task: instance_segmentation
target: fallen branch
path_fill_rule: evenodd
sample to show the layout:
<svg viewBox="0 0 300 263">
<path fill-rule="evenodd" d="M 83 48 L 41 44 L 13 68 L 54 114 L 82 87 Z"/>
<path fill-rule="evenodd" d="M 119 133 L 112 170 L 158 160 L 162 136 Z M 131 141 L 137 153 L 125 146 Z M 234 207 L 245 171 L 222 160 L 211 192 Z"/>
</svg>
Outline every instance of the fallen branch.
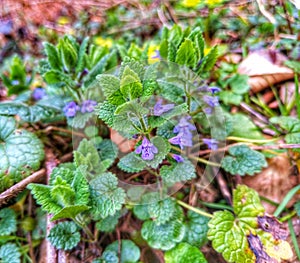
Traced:
<svg viewBox="0 0 300 263">
<path fill-rule="evenodd" d="M 16 184 L 11 187 L 2 193 L 0 195 L 0 207 L 7 203 L 8 201 L 19 193 L 24 190 L 29 183 L 39 182 L 45 175 L 46 171 L 44 168 L 34 173 L 28 177 Z"/>
</svg>

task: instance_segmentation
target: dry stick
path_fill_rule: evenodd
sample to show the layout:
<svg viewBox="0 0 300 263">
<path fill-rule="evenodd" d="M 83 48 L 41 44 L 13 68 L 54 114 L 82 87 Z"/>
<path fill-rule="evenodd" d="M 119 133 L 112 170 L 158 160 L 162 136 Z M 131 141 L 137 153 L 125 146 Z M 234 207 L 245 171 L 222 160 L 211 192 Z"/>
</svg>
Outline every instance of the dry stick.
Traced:
<svg viewBox="0 0 300 263">
<path fill-rule="evenodd" d="M 54 154 L 51 149 L 46 149 L 46 162 L 45 164 L 46 168 L 47 180 L 47 184 L 49 183 L 50 177 L 51 174 L 53 169 L 57 166 L 58 162 L 55 157 Z M 57 256 L 57 252 L 56 250 L 47 239 L 45 239 L 46 245 L 46 256 L 47 258 L 41 261 L 48 263 L 58 263 Z M 54 226 L 55 225 L 51 220 L 52 215 L 51 217 L 48 213 L 47 215 L 47 236 L 49 235 L 50 231 Z"/>
<path fill-rule="evenodd" d="M 0 207 L 5 204 L 12 198 L 25 189 L 26 187 L 29 183 L 38 182 L 43 178 L 46 172 L 46 169 L 42 169 L 34 173 L 28 177 L 11 187 L 2 193 L 0 195 Z"/>
</svg>

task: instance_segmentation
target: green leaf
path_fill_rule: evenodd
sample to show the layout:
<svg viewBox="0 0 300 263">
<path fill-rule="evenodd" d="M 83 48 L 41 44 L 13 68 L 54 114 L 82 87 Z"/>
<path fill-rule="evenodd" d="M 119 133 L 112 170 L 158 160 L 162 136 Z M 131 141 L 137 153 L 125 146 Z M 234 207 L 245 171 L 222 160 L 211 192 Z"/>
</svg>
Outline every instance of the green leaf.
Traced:
<svg viewBox="0 0 300 263">
<path fill-rule="evenodd" d="M 119 263 L 118 254 L 118 253 L 108 250 L 110 251 L 104 251 L 101 257 L 101 258 L 96 259 L 91 262 L 93 263 L 114 263 L 118 262 Z"/>
<path fill-rule="evenodd" d="M 176 54 L 177 50 L 175 44 L 174 46 L 173 42 L 169 42 L 168 45 L 168 55 L 167 60 L 171 62 L 175 62 L 176 58 Z"/>
<path fill-rule="evenodd" d="M 125 193 L 123 189 L 118 187 L 118 180 L 114 174 L 108 172 L 100 175 L 94 179 L 90 183 L 91 189 L 92 207 L 93 205 L 92 212 L 94 216 L 99 216 L 104 218 L 110 215 L 115 215 L 116 211 L 121 209 L 122 205 L 125 201 Z"/>
<path fill-rule="evenodd" d="M 51 221 L 55 221 L 56 220 L 68 218 L 72 219 L 76 217 L 79 214 L 83 212 L 89 210 L 87 209 L 91 208 L 85 205 L 70 205 L 72 206 L 67 206 L 62 209 L 51 218 Z"/>
<path fill-rule="evenodd" d="M 177 51 L 176 56 L 176 61 L 174 61 L 180 65 L 185 65 L 189 67 L 194 67 L 196 63 L 196 50 L 192 41 L 188 39 L 184 39 L 186 40 L 182 43 Z"/>
<path fill-rule="evenodd" d="M 98 81 L 98 83 L 109 103 L 111 103 L 113 105 L 117 105 L 117 106 L 122 104 L 125 103 L 125 99 L 124 99 L 123 95 L 120 90 L 120 80 L 116 77 L 114 75 L 102 74 L 96 77 L 96 78 Z"/>
<path fill-rule="evenodd" d="M 187 219 L 185 223 L 186 229 L 186 231 L 185 236 L 183 241 L 188 243 L 193 246 L 200 247 L 204 245 L 207 241 L 208 222 L 208 218 L 198 214 L 192 211 L 188 211 L 187 215 Z"/>
<path fill-rule="evenodd" d="M 176 48 L 179 46 L 183 39 L 183 35 L 182 28 L 178 25 L 174 24 L 171 30 L 169 30 L 168 37 L 168 39 L 169 43 L 173 43 Z"/>
<path fill-rule="evenodd" d="M 121 217 L 121 213 L 118 211 L 112 216 L 108 216 L 96 223 L 96 228 L 100 231 L 104 232 L 109 233 L 114 231 L 116 226 L 118 223 L 119 218 Z"/>
<path fill-rule="evenodd" d="M 246 93 L 249 91 L 250 87 L 248 83 L 248 77 L 247 75 L 235 74 L 235 75 L 228 79 L 227 82 L 230 86 L 232 90 L 235 94 L 239 94 L 241 95 Z"/>
<path fill-rule="evenodd" d="M 149 204 L 148 205 L 148 212 L 150 217 L 154 220 L 157 225 L 163 224 L 169 221 L 173 216 L 176 211 L 176 206 L 175 208 L 176 203 L 173 199 L 169 198 L 167 198 L 160 200 L 160 196 L 156 193 L 151 193 L 151 199 L 148 199 Z"/>
<path fill-rule="evenodd" d="M 200 67 L 200 70 L 207 72 L 211 70 L 214 66 L 218 57 L 218 50 L 217 46 L 214 46 L 209 52 L 203 59 L 202 63 Z"/>
<path fill-rule="evenodd" d="M 168 184 L 173 184 L 179 182 L 184 182 L 192 179 L 196 177 L 195 168 L 195 166 L 188 159 L 184 158 L 184 161 L 179 163 L 175 162 L 174 162 L 169 166 L 163 166 L 160 170 L 160 174 L 164 182 Z"/>
<path fill-rule="evenodd" d="M 32 232 L 32 236 L 33 240 L 38 240 L 43 239 L 46 237 L 47 221 L 46 214 L 39 206 L 36 210 L 36 217 L 35 217 L 37 222 L 33 231 Z"/>
<path fill-rule="evenodd" d="M 100 159 L 102 162 L 103 165 L 105 162 L 105 168 L 108 169 L 114 162 L 118 155 L 118 147 L 115 143 L 108 139 L 104 139 L 98 144 L 96 144 L 96 148 L 98 152 Z"/>
<path fill-rule="evenodd" d="M 129 67 L 131 71 L 132 71 L 138 75 L 139 80 L 143 80 L 144 79 L 145 69 L 145 65 L 141 62 L 131 58 L 127 57 L 122 61 L 119 74 L 119 76 L 121 79 L 124 74 L 124 70 L 125 72 L 126 67 Z"/>
<path fill-rule="evenodd" d="M 5 209 L 0 210 L 0 236 L 4 236 L 9 235 L 16 232 L 17 230 L 17 223 L 16 214 L 13 209 L 7 208 L 3 208 Z"/>
<path fill-rule="evenodd" d="M 297 61 L 288 60 L 284 62 L 285 65 L 293 70 L 297 73 L 299 74 L 300 72 L 300 62 L 298 61 Z"/>
<path fill-rule="evenodd" d="M 280 116 L 278 117 L 274 117 L 270 118 L 270 122 L 274 124 L 278 124 L 283 129 L 293 133 L 296 132 L 300 132 L 300 120 L 294 117 L 286 116 Z"/>
<path fill-rule="evenodd" d="M 85 113 L 77 112 L 76 116 L 71 118 L 67 118 L 67 122 L 70 127 L 77 129 L 82 129 L 87 125 L 90 120 L 90 122 L 94 121 L 94 112 L 89 112 Z"/>
<path fill-rule="evenodd" d="M 75 71 L 77 73 L 79 73 L 83 71 L 85 67 L 85 60 L 86 52 L 89 40 L 89 38 L 87 37 L 85 38 L 84 38 L 81 44 L 78 55 L 78 59 Z"/>
<path fill-rule="evenodd" d="M 256 125 L 253 123 L 249 117 L 241 113 L 235 113 L 237 114 L 229 115 L 229 119 L 230 123 L 232 126 L 232 130 L 230 133 L 231 136 L 239 137 L 243 138 L 246 137 L 250 139 L 263 139 L 263 137 L 261 133 L 258 129 Z"/>
<path fill-rule="evenodd" d="M 36 184 L 31 183 L 26 187 L 31 190 L 31 194 L 33 195 L 36 200 L 37 203 L 42 206 L 43 211 L 53 214 L 55 214 L 59 212 L 62 208 L 61 207 L 56 201 L 51 198 L 51 187 L 46 185 Z"/>
<path fill-rule="evenodd" d="M 177 103 L 179 104 L 184 102 L 183 98 L 185 95 L 184 90 L 179 86 L 174 83 L 172 83 L 162 79 L 163 80 L 158 80 L 159 88 L 160 88 L 159 93 L 163 97 L 172 102 Z"/>
<path fill-rule="evenodd" d="M 107 169 L 103 165 L 100 159 L 100 157 L 97 150 L 95 145 L 90 141 L 86 140 L 88 139 L 83 139 L 80 143 L 78 148 L 74 153 L 74 162 L 75 162 L 77 166 L 84 165 L 88 166 L 87 167 L 87 171 L 91 172 L 100 173 L 105 171 Z"/>
<path fill-rule="evenodd" d="M 241 104 L 243 98 L 242 95 L 236 94 L 231 91 L 227 91 L 221 91 L 219 94 L 219 96 L 220 100 L 224 102 L 224 104 L 229 105 L 231 104 L 236 105 L 240 105 L 240 102 Z"/>
<path fill-rule="evenodd" d="M 95 111 L 97 111 L 100 119 L 104 121 L 108 126 L 112 127 L 112 126 L 114 122 L 114 113 L 116 109 L 116 106 L 111 104 L 107 101 L 102 102 L 104 103 L 99 104 L 99 105 L 96 109 L 95 107 Z"/>
<path fill-rule="evenodd" d="M 154 221 L 144 221 L 141 232 L 142 236 L 148 243 L 153 249 L 169 250 L 176 246 L 177 243 L 181 242 L 184 236 L 185 232 L 185 228 L 181 221 L 175 218 L 174 219 L 164 224 L 157 225 Z"/>
<path fill-rule="evenodd" d="M 48 61 L 52 69 L 61 70 L 62 66 L 62 62 L 60 58 L 59 54 L 55 46 L 50 43 L 46 42 L 47 43 L 44 43 L 45 52 L 47 56 Z"/>
<path fill-rule="evenodd" d="M 51 229 L 49 234 L 47 238 L 51 243 L 52 245 L 58 249 L 69 250 L 77 246 L 77 245 L 80 241 L 80 233 L 77 226 L 74 222 L 70 222 L 64 221 L 66 222 L 61 222 L 56 225 Z"/>
<path fill-rule="evenodd" d="M 6 244 L 1 246 L 0 249 L 0 262 L 3 263 L 20 263 L 21 261 L 21 254 L 18 247 L 15 244 L 9 243 Z"/>
<path fill-rule="evenodd" d="M 209 230 L 207 235 L 208 239 L 212 240 L 212 245 L 217 252 L 222 253 L 223 257 L 229 262 L 255 262 L 255 257 L 248 244 L 247 236 L 250 231 L 255 232 L 258 227 L 257 217 L 264 215 L 264 208 L 260 202 L 258 193 L 244 185 L 238 185 L 237 189 L 233 193 L 233 206 L 236 219 L 230 211 L 219 211 L 214 213 L 213 217 L 208 224 Z"/>
<path fill-rule="evenodd" d="M 233 146 L 229 148 L 229 152 L 230 156 L 227 156 L 223 159 L 221 164 L 223 169 L 230 173 L 234 175 L 236 174 L 241 175 L 252 175 L 261 171 L 263 167 L 267 167 L 267 163 L 264 155 L 257 151 L 251 149 L 246 145 L 236 145 L 238 146 Z"/>
<path fill-rule="evenodd" d="M 198 263 L 207 263 L 207 261 L 202 253 L 198 248 L 186 243 L 181 243 L 177 245 L 177 246 L 170 250 L 165 253 L 164 258 L 166 263 L 185 263 L 189 262 Z"/>
<path fill-rule="evenodd" d="M 160 56 L 166 60 L 168 56 L 168 42 L 165 38 L 160 44 L 159 50 Z"/>
<path fill-rule="evenodd" d="M 77 51 L 70 39 L 67 36 L 62 39 L 61 38 L 57 47 L 59 52 L 65 69 L 66 69 L 70 72 L 73 70 L 77 63 L 78 55 L 77 56 Z"/>
<path fill-rule="evenodd" d="M 129 173 L 133 173 L 141 171 L 146 167 L 146 164 L 133 152 L 132 152 L 122 157 L 118 163 L 118 167 L 122 170 Z"/>
<path fill-rule="evenodd" d="M 148 109 L 140 105 L 137 100 L 131 100 L 117 107 L 116 112 L 115 110 L 115 115 L 120 115 L 122 114 L 129 118 L 128 116 L 136 116 L 137 119 L 139 116 L 146 115 L 149 111 Z"/>
<path fill-rule="evenodd" d="M 298 216 L 300 216 L 300 201 L 298 201 L 295 205 L 295 209 L 297 213 Z"/>
<path fill-rule="evenodd" d="M 59 176 L 57 176 L 54 181 L 53 186 L 51 190 L 51 198 L 57 202 L 55 203 L 57 203 L 63 207 L 72 205 L 74 202 L 75 196 L 75 192 L 69 184 Z"/>
<path fill-rule="evenodd" d="M 120 263 L 134 263 L 138 261 L 140 257 L 140 250 L 131 240 L 127 240 L 123 239 L 122 241 L 121 239 L 120 249 L 121 247 L 120 259 Z M 118 255 L 119 247 L 119 242 L 117 239 L 116 241 L 112 243 L 106 247 L 105 252 L 111 251 L 117 253 Z"/>
<path fill-rule="evenodd" d="M 1 140 L 0 149 L 0 192 L 6 189 L 6 187 L 18 182 L 29 175 L 34 171 L 38 170 L 41 162 L 44 158 L 44 151 L 43 146 L 41 142 L 36 135 L 26 130 L 20 130 L 16 129 L 16 124 L 14 118 L 10 117 L 0 116 L 0 142 Z M 6 186 L 5 181 L 11 181 Z"/>
<path fill-rule="evenodd" d="M 120 90 L 124 97 L 129 99 L 132 100 L 138 98 L 142 95 L 143 91 L 143 87 L 140 79 L 137 73 L 130 69 L 129 66 L 126 66 L 123 72 L 120 83 Z"/>
</svg>

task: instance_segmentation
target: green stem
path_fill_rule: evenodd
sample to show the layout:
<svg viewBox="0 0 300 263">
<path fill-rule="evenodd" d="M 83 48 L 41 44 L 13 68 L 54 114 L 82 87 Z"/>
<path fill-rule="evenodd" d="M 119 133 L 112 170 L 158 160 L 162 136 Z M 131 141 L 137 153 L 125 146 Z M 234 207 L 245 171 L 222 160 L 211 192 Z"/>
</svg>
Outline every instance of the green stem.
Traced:
<svg viewBox="0 0 300 263">
<path fill-rule="evenodd" d="M 296 215 L 296 211 L 292 211 L 292 212 L 283 217 L 278 221 L 283 222 L 284 222 L 288 220 L 294 216 Z"/>
<path fill-rule="evenodd" d="M 179 200 L 177 200 L 177 203 L 182 206 L 196 213 L 209 218 L 213 218 L 213 215 L 210 214 L 199 209 L 189 205 Z"/>
<path fill-rule="evenodd" d="M 77 216 L 71 219 L 76 223 L 76 224 L 82 228 L 84 232 L 88 235 L 89 239 L 93 242 L 95 241 L 95 237 L 94 236 L 90 230 L 86 225 L 86 224 L 83 223 L 81 218 L 79 214 L 78 216 Z"/>
<path fill-rule="evenodd" d="M 299 83 L 298 74 L 295 74 L 294 81 L 295 79 L 295 93 L 296 109 L 298 117 L 299 119 L 300 117 L 300 102 L 299 87 Z"/>
<path fill-rule="evenodd" d="M 300 250 L 296 235 L 293 227 L 292 220 L 290 219 L 289 218 L 288 223 L 289 229 L 291 237 L 295 250 L 297 256 L 300 261 Z"/>
<path fill-rule="evenodd" d="M 257 143 L 267 143 L 275 141 L 280 139 L 281 138 L 267 139 L 269 140 L 265 139 L 256 139 L 244 138 L 232 136 L 227 137 L 227 140 L 230 140 L 242 142 Z"/>
<path fill-rule="evenodd" d="M 233 208 L 231 206 L 223 204 L 217 203 L 209 203 L 201 201 L 200 202 L 201 204 L 207 207 L 217 209 L 224 209 L 228 210 L 233 211 Z"/>
</svg>

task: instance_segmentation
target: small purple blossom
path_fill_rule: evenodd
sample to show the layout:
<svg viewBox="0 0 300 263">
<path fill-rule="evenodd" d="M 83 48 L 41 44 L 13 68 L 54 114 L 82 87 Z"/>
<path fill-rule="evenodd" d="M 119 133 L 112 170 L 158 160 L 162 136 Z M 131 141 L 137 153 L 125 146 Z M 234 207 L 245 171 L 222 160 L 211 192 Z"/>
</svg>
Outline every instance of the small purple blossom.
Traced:
<svg viewBox="0 0 300 263">
<path fill-rule="evenodd" d="M 67 104 L 63 109 L 64 115 L 67 117 L 75 117 L 76 113 L 80 110 L 80 107 L 75 103 L 77 102 L 72 101 L 68 103 Z"/>
<path fill-rule="evenodd" d="M 170 138 L 168 141 L 172 144 L 179 145 L 182 150 L 185 146 L 188 147 L 192 147 L 193 143 L 192 140 L 192 136 L 193 135 L 189 134 L 180 133 L 174 137 Z"/>
<path fill-rule="evenodd" d="M 175 161 L 179 163 L 184 162 L 184 158 L 180 155 L 177 154 L 173 154 L 172 156 L 174 160 L 177 160 Z"/>
<path fill-rule="evenodd" d="M 189 122 L 187 121 L 191 118 L 187 117 L 182 117 L 177 125 L 174 127 L 173 132 L 176 133 L 190 133 L 190 131 L 196 130 L 195 126 Z"/>
<path fill-rule="evenodd" d="M 136 148 L 135 153 L 138 154 L 142 154 L 141 156 L 143 160 L 152 160 L 154 158 L 154 154 L 156 154 L 158 153 L 158 149 L 145 137 L 144 137 L 141 145 Z"/>
<path fill-rule="evenodd" d="M 213 94 L 214 94 L 221 91 L 221 89 L 220 88 L 216 86 L 211 86 L 213 87 L 208 87 L 208 91 L 209 91 Z"/>
<path fill-rule="evenodd" d="M 217 150 L 218 148 L 218 141 L 214 139 L 210 139 L 204 138 L 202 139 L 203 143 L 205 143 L 208 147 L 209 149 L 213 150 Z"/>
<path fill-rule="evenodd" d="M 37 88 L 33 91 L 32 95 L 33 99 L 37 101 L 40 100 L 45 96 L 46 96 L 46 90 L 43 88 Z"/>
<path fill-rule="evenodd" d="M 18 80 L 12 80 L 11 83 L 13 85 L 19 85 L 20 83 L 20 81 Z"/>
<path fill-rule="evenodd" d="M 155 54 L 155 55 L 152 56 L 151 59 L 161 59 L 161 56 L 159 50 L 154 50 Z"/>
<path fill-rule="evenodd" d="M 87 100 L 83 102 L 81 106 L 81 112 L 84 113 L 89 113 L 94 111 L 94 108 L 97 104 L 97 102 L 93 100 Z"/>
<path fill-rule="evenodd" d="M 162 101 L 164 100 L 160 99 L 159 99 L 156 104 L 155 104 L 153 109 L 154 111 L 154 116 L 160 116 L 164 113 L 169 111 L 173 109 L 175 105 L 173 104 L 168 104 L 162 105 Z"/>
<path fill-rule="evenodd" d="M 218 97 L 208 96 L 210 95 L 204 95 L 203 98 L 203 100 L 208 106 L 213 107 L 219 106 L 219 101 Z"/>
</svg>

